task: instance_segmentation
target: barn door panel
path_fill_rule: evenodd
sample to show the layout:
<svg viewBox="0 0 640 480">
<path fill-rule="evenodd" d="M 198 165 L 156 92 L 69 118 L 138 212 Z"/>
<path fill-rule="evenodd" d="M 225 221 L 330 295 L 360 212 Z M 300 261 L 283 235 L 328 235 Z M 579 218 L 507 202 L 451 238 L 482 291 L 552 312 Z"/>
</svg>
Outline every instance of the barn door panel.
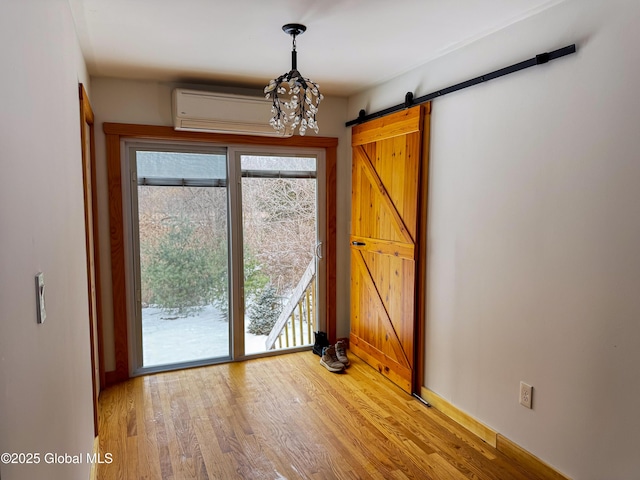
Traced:
<svg viewBox="0 0 640 480">
<path fill-rule="evenodd" d="M 352 141 L 353 152 L 351 258 L 351 323 L 350 344 L 351 350 L 410 394 L 414 379 L 416 336 L 416 281 L 417 267 L 416 256 L 418 235 L 420 231 L 419 204 L 424 107 L 419 106 L 411 109 L 354 127 Z"/>
</svg>

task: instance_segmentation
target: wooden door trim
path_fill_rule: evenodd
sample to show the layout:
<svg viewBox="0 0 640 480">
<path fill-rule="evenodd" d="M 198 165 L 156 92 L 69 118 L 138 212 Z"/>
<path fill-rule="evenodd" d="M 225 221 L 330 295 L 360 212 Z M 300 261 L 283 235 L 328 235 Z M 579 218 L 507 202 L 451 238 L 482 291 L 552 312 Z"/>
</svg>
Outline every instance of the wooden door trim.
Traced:
<svg viewBox="0 0 640 480">
<path fill-rule="evenodd" d="M 94 119 L 94 114 L 84 86 L 81 82 L 78 86 L 79 91 L 81 144 L 82 156 L 83 182 L 84 214 L 85 220 L 85 244 L 87 260 L 87 273 L 89 309 L 89 332 L 91 363 L 92 391 L 94 430 L 94 435 L 98 436 L 98 399 L 100 387 L 105 384 L 105 378 L 101 329 L 102 331 L 102 310 L 99 255 L 98 217 L 97 200 Z M 91 268 L 91 260 L 90 249 L 93 249 L 93 272 Z M 89 125 L 89 138 L 87 139 L 85 127 Z M 88 166 L 92 174 L 88 179 L 86 174 Z M 99 384 L 95 376 L 96 366 L 98 370 Z M 86 148 L 88 139 L 89 152 L 88 159 Z M 95 295 L 95 310 L 92 302 Z M 96 325 L 97 331 L 94 331 L 94 318 Z M 94 351 L 96 343 L 98 351 Z M 91 209 L 87 208 L 90 201 Z"/>
<path fill-rule="evenodd" d="M 129 359 L 128 344 L 126 288 L 125 244 L 124 233 L 124 210 L 123 212 L 120 136 L 116 134 L 107 134 L 106 139 L 109 204 L 110 236 L 111 266 L 112 295 L 114 332 L 115 370 L 107 373 L 108 384 L 119 382 L 129 378 Z"/>
<path fill-rule="evenodd" d="M 332 143 L 321 148 L 325 148 L 326 178 L 326 231 L 327 253 L 326 284 L 326 328 L 329 341 L 333 343 L 337 342 L 337 225 L 336 219 L 337 213 L 337 146 L 338 142 L 337 138 L 332 138 Z"/>
<path fill-rule="evenodd" d="M 336 184 L 337 180 L 337 151 L 338 139 L 333 137 L 297 136 L 282 138 L 180 131 L 176 131 L 172 127 L 114 123 L 103 123 L 103 129 L 106 139 L 109 201 L 109 211 L 112 269 L 112 287 L 114 334 L 116 369 L 112 372 L 106 372 L 107 385 L 129 379 L 129 351 L 127 326 L 125 253 L 124 218 L 122 195 L 121 160 L 121 142 L 125 139 L 142 139 L 203 142 L 225 145 L 245 145 L 311 148 L 325 149 L 327 194 L 326 199 L 326 248 L 325 252 L 327 264 L 326 283 L 326 326 L 327 334 L 331 342 L 336 341 L 337 255 L 337 226 L 336 222 L 337 206 Z"/>
<path fill-rule="evenodd" d="M 429 215 L 428 202 L 429 193 L 430 139 L 431 101 L 423 105 L 423 112 L 422 165 L 421 176 L 419 186 L 419 201 L 418 218 L 420 219 L 417 238 L 417 245 L 416 260 L 417 264 L 416 299 L 416 334 L 414 354 L 415 358 L 413 392 L 418 393 L 423 388 L 425 364 L 425 333 L 427 313 L 427 252 Z"/>
</svg>

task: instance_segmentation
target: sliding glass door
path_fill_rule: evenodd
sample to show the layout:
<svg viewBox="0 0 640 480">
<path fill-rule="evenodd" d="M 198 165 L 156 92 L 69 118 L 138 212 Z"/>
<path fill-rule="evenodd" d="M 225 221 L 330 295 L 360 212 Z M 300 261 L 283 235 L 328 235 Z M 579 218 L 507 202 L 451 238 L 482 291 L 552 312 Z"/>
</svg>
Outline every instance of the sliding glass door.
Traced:
<svg viewBox="0 0 640 480">
<path fill-rule="evenodd" d="M 244 289 L 244 341 L 246 354 L 254 354 L 276 349 L 297 347 L 312 344 L 318 308 L 316 286 L 316 272 L 322 246 L 319 239 L 318 214 L 317 159 L 313 157 L 255 154 L 239 154 L 241 182 Z"/>
<path fill-rule="evenodd" d="M 133 202 L 134 251 L 136 286 L 134 338 L 136 339 L 137 364 L 140 369 L 179 364 L 188 364 L 205 360 L 230 358 L 229 285 L 229 250 L 227 174 L 226 150 L 202 152 L 183 150 L 174 147 L 168 152 L 157 147 L 137 147 L 130 149 Z"/>
<path fill-rule="evenodd" d="M 129 202 L 131 206 L 130 237 L 132 294 L 129 300 L 133 321 L 129 328 L 134 374 L 226 361 L 279 350 L 309 347 L 323 313 L 317 279 L 325 273 L 322 263 L 323 209 L 318 208 L 322 190 L 322 158 L 317 152 L 266 152 L 228 148 L 139 142 L 127 146 L 127 158 L 130 174 Z"/>
</svg>

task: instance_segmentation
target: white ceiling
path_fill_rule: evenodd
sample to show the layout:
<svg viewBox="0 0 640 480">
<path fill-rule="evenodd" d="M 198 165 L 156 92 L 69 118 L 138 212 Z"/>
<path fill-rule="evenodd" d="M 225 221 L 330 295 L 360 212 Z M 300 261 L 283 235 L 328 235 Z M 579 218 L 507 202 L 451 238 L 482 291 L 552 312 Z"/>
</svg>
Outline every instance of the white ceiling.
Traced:
<svg viewBox="0 0 640 480">
<path fill-rule="evenodd" d="M 280 29 L 286 23 L 304 23 L 309 30 L 297 39 L 298 67 L 302 74 L 319 83 L 324 94 L 346 96 L 389 79 L 553 5 L 562 0 L 69 0 L 83 53 L 91 75 L 99 76 L 251 87 L 259 87 L 290 69 L 291 38 Z"/>
</svg>

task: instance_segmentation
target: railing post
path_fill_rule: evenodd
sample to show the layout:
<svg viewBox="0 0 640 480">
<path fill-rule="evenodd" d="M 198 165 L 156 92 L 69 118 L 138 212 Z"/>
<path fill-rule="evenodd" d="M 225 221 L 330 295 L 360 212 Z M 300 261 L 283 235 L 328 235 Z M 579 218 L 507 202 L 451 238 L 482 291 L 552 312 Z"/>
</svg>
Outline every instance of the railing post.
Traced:
<svg viewBox="0 0 640 480">
<path fill-rule="evenodd" d="M 310 307 L 310 288 L 308 287 L 306 291 L 305 298 L 306 303 L 307 319 L 307 332 L 309 343 L 313 342 L 311 338 L 312 326 L 312 313 Z"/>
<path fill-rule="evenodd" d="M 303 321 L 302 300 L 302 298 L 298 303 L 298 312 L 300 328 L 301 344 L 302 346 L 304 343 L 304 338 Z"/>
<path fill-rule="evenodd" d="M 290 319 L 291 323 L 292 336 L 293 342 L 293 346 L 296 346 L 296 338 L 295 319 L 295 312 L 296 311 L 292 312 Z"/>
</svg>

